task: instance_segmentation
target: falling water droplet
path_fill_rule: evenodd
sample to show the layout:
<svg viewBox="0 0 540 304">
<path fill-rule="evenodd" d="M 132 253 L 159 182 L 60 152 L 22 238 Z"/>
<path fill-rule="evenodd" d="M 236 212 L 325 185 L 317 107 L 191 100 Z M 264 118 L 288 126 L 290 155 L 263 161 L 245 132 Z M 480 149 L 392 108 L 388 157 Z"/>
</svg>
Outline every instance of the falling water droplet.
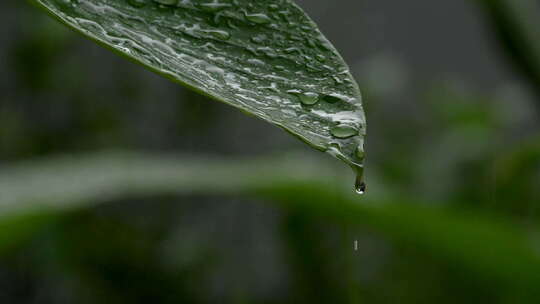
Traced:
<svg viewBox="0 0 540 304">
<path fill-rule="evenodd" d="M 338 125 L 331 128 L 330 131 L 333 136 L 337 138 L 344 139 L 352 137 L 358 135 L 358 129 L 352 126 L 341 124 L 343 125 Z"/>
<path fill-rule="evenodd" d="M 251 22 L 258 24 L 266 24 L 271 22 L 271 19 L 266 15 L 262 13 L 257 13 L 253 14 L 245 14 L 246 19 Z"/>
</svg>

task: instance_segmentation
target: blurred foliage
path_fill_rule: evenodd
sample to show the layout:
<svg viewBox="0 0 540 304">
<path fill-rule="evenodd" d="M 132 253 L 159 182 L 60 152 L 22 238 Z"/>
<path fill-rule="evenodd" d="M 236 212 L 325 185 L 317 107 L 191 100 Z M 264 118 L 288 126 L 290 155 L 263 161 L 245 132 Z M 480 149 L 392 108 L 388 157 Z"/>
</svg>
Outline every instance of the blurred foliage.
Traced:
<svg viewBox="0 0 540 304">
<path fill-rule="evenodd" d="M 540 267 L 538 209 L 540 194 L 540 158 L 537 83 L 520 67 L 517 81 L 486 90 L 452 77 L 417 78 L 414 69 L 394 56 L 378 55 L 354 66 L 354 71 L 364 90 L 369 123 L 368 170 L 369 193 L 363 197 L 354 196 L 349 173 L 327 157 L 313 152 L 281 132 L 178 87 L 112 55 L 79 38 L 22 1 L 1 2 L 3 22 L 0 53 L 1 70 L 0 125 L 0 303 L 348 303 L 539 303 Z M 511 61 L 518 67 L 527 61 L 522 56 L 539 56 L 534 46 L 540 41 L 531 29 L 533 9 L 518 19 L 514 10 L 502 5 L 520 5 L 528 1 L 475 1 Z"/>
</svg>

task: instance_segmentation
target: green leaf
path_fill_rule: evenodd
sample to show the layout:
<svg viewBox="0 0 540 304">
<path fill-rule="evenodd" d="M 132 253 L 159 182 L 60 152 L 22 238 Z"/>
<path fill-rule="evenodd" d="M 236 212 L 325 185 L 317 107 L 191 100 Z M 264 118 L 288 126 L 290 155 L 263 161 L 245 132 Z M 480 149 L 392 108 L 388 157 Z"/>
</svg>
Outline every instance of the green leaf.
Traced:
<svg viewBox="0 0 540 304">
<path fill-rule="evenodd" d="M 366 125 L 359 89 L 340 55 L 320 32 L 312 20 L 297 6 L 289 0 L 270 0 L 266 1 L 242 0 L 33 0 L 40 6 L 69 27 L 160 74 L 213 98 L 236 107 L 247 113 L 252 114 L 284 129 L 319 150 L 326 151 L 350 165 L 361 175 L 364 152 L 363 141 L 366 131 Z"/>
</svg>

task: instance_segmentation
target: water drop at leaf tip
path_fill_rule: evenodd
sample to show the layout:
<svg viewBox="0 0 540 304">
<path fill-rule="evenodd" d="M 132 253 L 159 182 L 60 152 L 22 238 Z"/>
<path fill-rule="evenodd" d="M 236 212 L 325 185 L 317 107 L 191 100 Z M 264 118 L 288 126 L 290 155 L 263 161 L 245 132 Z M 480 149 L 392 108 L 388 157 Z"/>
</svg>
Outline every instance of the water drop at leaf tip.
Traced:
<svg viewBox="0 0 540 304">
<path fill-rule="evenodd" d="M 365 193 L 367 189 L 367 186 L 364 182 L 360 182 L 355 185 L 355 189 L 356 193 L 361 195 L 365 194 Z"/>
</svg>

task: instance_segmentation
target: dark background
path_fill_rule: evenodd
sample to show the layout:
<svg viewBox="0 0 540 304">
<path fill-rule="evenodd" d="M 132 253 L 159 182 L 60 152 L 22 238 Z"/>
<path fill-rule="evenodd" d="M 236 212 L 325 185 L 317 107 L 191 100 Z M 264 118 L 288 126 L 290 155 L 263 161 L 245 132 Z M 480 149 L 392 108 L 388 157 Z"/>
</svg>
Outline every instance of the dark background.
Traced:
<svg viewBox="0 0 540 304">
<path fill-rule="evenodd" d="M 308 214 L 244 196 L 219 196 L 210 192 L 206 195 L 145 197 L 120 200 L 83 210 L 39 231 L 32 239 L 3 255 L 0 261 L 0 303 L 321 303 L 536 303 L 537 298 L 519 295 L 454 267 L 452 259 L 438 259 L 424 249 L 406 245 L 364 227 L 344 228 Z M 305 9 L 348 62 L 363 91 L 368 120 L 367 159 L 368 198 L 373 201 L 390 198 L 394 203 L 444 206 L 497 216 L 526 227 L 536 225 L 540 192 L 540 148 L 537 143 L 540 102 L 528 77 L 517 70 L 479 1 L 429 0 L 394 1 L 386 0 L 297 1 Z M 279 129 L 229 107 L 193 93 L 122 58 L 68 30 L 25 1 L 1 1 L 0 14 L 0 165 L 9 166 L 30 159 L 44 160 L 59 155 L 79 155 L 114 150 L 218 157 L 225 160 L 279 155 L 292 150 L 315 160 L 312 166 L 333 161 L 329 156 L 319 153 Z M 352 173 L 344 166 L 319 174 L 352 182 Z M 353 239 L 360 243 L 360 251 L 352 251 Z"/>
</svg>

